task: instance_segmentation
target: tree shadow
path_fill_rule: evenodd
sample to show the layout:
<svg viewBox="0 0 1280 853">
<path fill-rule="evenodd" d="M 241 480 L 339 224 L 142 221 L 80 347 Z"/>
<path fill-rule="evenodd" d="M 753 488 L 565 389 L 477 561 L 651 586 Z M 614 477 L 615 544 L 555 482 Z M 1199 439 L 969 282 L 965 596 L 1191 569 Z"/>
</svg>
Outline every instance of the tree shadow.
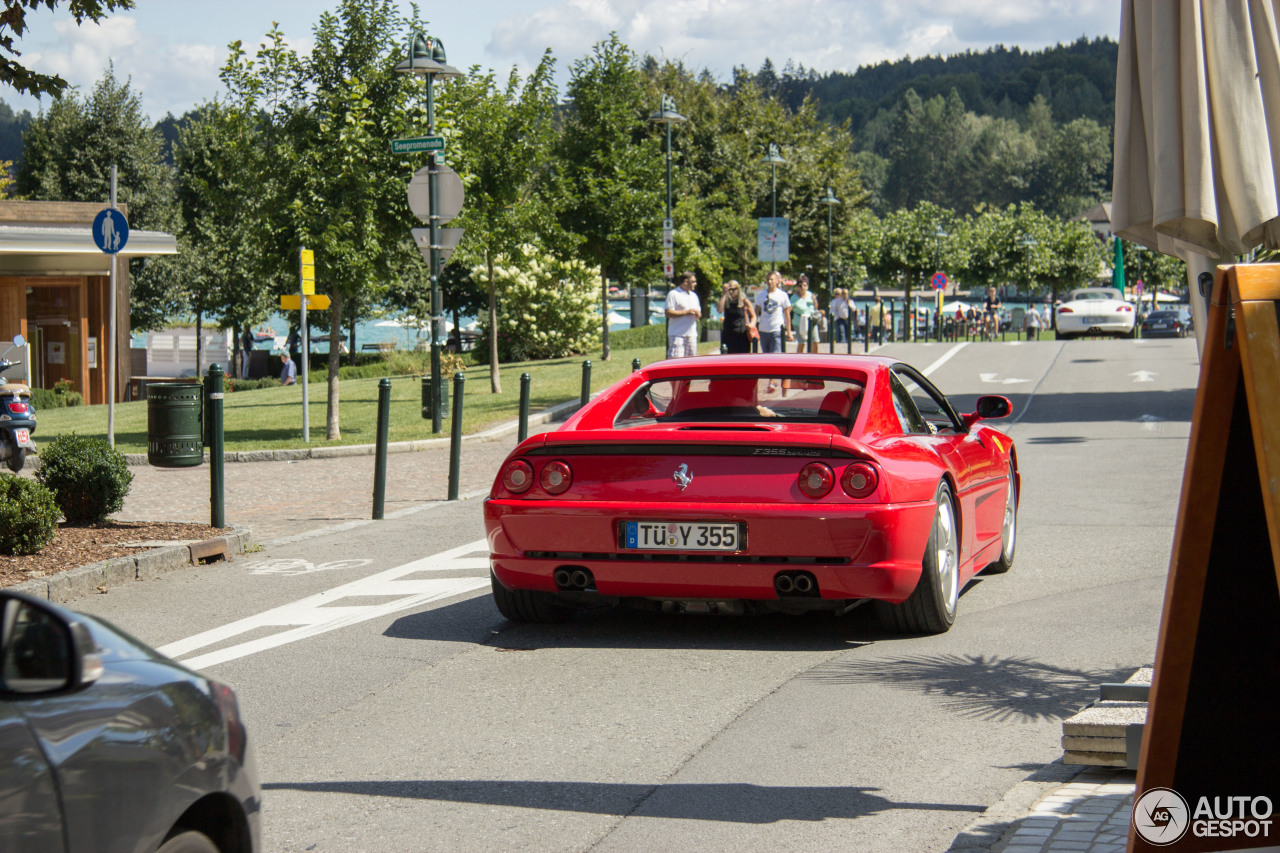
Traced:
<svg viewBox="0 0 1280 853">
<path fill-rule="evenodd" d="M 908 810 L 981 813 L 985 805 L 948 803 L 896 802 L 875 793 L 878 789 L 852 786 L 764 786 L 734 783 L 657 785 L 523 780 L 388 780 L 382 781 L 285 782 L 263 783 L 263 790 L 289 790 L 478 804 L 622 816 L 641 815 L 648 817 L 753 824 L 767 824 L 785 820 L 818 821 L 835 818 L 851 819 L 884 812 Z"/>
<path fill-rule="evenodd" d="M 1025 658 L 980 655 L 938 654 L 891 660 L 856 660 L 831 663 L 803 675 L 802 679 L 842 685 L 871 683 L 944 697 L 944 705 L 962 716 L 991 722 L 1030 721 L 1064 719 L 1096 697 L 1098 685 L 1104 682 L 1122 682 L 1137 668 L 1101 670 L 1082 670 L 1052 665 Z"/>
</svg>

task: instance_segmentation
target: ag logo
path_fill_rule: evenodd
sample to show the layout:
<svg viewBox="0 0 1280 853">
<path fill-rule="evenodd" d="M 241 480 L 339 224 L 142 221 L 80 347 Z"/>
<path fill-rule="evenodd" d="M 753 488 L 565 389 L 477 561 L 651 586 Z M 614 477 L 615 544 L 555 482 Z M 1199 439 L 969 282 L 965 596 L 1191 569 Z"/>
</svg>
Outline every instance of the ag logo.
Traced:
<svg viewBox="0 0 1280 853">
<path fill-rule="evenodd" d="M 1189 827 L 1190 811 L 1184 798 L 1172 789 L 1160 787 L 1147 790 L 1134 804 L 1131 818 L 1133 827 L 1139 836 L 1152 845 L 1163 846 L 1172 844 L 1181 839 Z"/>
</svg>

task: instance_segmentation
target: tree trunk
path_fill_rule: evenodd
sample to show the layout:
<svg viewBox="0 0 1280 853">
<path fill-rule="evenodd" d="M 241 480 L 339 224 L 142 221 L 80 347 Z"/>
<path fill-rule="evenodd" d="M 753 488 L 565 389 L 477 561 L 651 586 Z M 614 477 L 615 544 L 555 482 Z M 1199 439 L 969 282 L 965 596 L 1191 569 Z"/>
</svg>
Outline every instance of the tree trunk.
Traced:
<svg viewBox="0 0 1280 853">
<path fill-rule="evenodd" d="M 491 389 L 491 393 L 501 394 L 501 386 L 497 340 L 498 327 L 497 323 L 496 290 L 494 267 L 490 253 L 487 249 L 484 255 L 488 276 L 488 324 L 490 331 L 488 344 L 489 348 Z M 461 346 L 461 337 L 459 337 L 459 346 Z"/>
<path fill-rule="evenodd" d="M 342 296 L 335 290 L 331 297 L 330 314 L 329 347 L 326 422 L 326 440 L 334 441 L 340 438 L 339 417 L 339 377 L 341 336 L 340 327 L 342 315 Z"/>
<path fill-rule="evenodd" d="M 353 313 L 353 321 L 349 330 L 349 363 L 353 366 L 357 364 L 356 360 L 357 344 L 357 336 L 356 323 L 354 320 L 354 311 Z"/>
<path fill-rule="evenodd" d="M 601 268 L 602 292 L 602 339 L 603 343 L 602 352 L 602 361 L 610 361 L 609 325 L 608 314 L 609 314 L 608 297 L 608 279 L 606 269 L 602 264 Z"/>
</svg>

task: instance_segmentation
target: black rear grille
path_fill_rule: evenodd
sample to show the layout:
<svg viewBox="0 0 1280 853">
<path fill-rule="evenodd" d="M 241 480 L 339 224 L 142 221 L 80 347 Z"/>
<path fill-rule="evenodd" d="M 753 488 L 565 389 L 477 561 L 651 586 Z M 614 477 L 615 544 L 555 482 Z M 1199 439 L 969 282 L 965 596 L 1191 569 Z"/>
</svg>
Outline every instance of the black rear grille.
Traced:
<svg viewBox="0 0 1280 853">
<path fill-rule="evenodd" d="M 837 557 L 794 556 L 753 556 L 733 554 L 681 554 L 662 552 L 616 553 L 526 551 L 523 556 L 533 559 L 568 561 L 623 562 L 674 562 L 734 564 L 839 566 L 850 563 L 849 558 Z"/>
</svg>

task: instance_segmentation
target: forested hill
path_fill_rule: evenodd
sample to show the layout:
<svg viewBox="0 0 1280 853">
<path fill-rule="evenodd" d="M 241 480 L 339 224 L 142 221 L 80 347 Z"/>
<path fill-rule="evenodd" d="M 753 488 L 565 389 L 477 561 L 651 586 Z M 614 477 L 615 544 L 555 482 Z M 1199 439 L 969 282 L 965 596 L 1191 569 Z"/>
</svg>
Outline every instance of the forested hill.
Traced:
<svg viewBox="0 0 1280 853">
<path fill-rule="evenodd" d="M 754 77 L 765 89 L 775 91 L 794 109 L 809 95 L 819 104 L 820 115 L 836 123 L 850 118 L 855 135 L 881 111 L 895 106 L 910 88 L 924 101 L 936 95 L 946 98 L 954 87 L 968 110 L 980 115 L 1021 120 L 1038 94 L 1051 106 L 1053 121 L 1064 124 L 1078 118 L 1088 118 L 1109 129 L 1113 122 L 1118 43 L 1106 38 L 1081 38 L 1074 42 L 1035 52 L 1001 46 L 945 57 L 906 58 L 858 68 L 855 73 L 835 72 L 823 76 L 790 61 L 779 75 L 768 60 Z"/>
</svg>

